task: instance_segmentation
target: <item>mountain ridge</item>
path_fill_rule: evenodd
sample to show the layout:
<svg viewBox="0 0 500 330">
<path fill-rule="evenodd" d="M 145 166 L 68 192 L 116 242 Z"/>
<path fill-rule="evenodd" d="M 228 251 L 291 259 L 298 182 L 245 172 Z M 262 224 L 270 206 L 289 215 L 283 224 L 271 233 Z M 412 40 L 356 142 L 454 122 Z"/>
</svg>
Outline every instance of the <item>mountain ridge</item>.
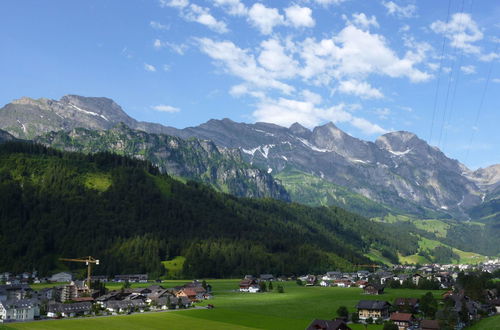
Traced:
<svg viewBox="0 0 500 330">
<path fill-rule="evenodd" d="M 198 126 L 179 129 L 152 123 L 140 122 L 128 116 L 118 104 L 107 98 L 95 98 L 70 95 L 62 97 L 59 101 L 44 99 L 35 100 L 26 98 L 13 102 L 0 109 L 0 127 L 18 138 L 29 138 L 52 131 L 69 130 L 78 127 L 108 131 L 117 119 L 134 129 L 176 136 L 186 139 L 193 138 L 212 141 L 219 147 L 240 149 L 245 161 L 271 174 L 279 173 L 287 168 L 293 168 L 347 188 L 376 202 L 396 207 L 412 214 L 423 216 L 435 215 L 457 217 L 463 219 L 469 218 L 468 210 L 479 205 L 499 187 L 498 175 L 486 175 L 483 171 L 472 171 L 456 160 L 450 159 L 436 147 L 431 146 L 411 132 L 401 131 L 387 133 L 377 138 L 375 142 L 365 141 L 351 136 L 330 123 L 318 126 L 311 130 L 297 123 L 288 128 L 268 123 L 237 123 L 227 118 L 219 120 L 212 119 Z"/>
</svg>

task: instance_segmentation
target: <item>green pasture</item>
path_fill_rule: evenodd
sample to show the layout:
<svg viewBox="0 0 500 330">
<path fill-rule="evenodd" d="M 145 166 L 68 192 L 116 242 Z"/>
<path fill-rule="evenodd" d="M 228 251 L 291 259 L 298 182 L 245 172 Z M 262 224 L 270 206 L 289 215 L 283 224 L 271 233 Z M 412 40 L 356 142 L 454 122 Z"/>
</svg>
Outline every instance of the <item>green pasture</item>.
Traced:
<svg viewBox="0 0 500 330">
<path fill-rule="evenodd" d="M 336 310 L 341 306 L 346 306 L 350 312 L 354 312 L 356 303 L 361 299 L 386 300 L 392 303 L 396 297 L 420 297 L 428 291 L 421 290 L 399 289 L 387 289 L 385 294 L 378 296 L 365 296 L 360 288 L 339 288 L 305 287 L 298 286 L 293 282 L 283 282 L 285 293 L 270 292 L 253 294 L 249 293 L 241 293 L 237 291 L 239 280 L 206 280 L 213 287 L 214 299 L 197 304 L 204 307 L 209 303 L 215 305 L 215 309 L 191 310 L 138 314 L 123 316 L 74 319 L 13 324 L 8 326 L 17 329 L 133 329 L 184 329 L 188 328 L 205 329 L 304 329 L 314 318 L 329 319 L 336 317 Z M 162 282 L 163 287 L 171 287 L 189 282 L 185 280 Z M 434 291 L 436 298 L 440 298 L 442 291 Z M 352 325 L 352 329 L 365 329 L 360 325 Z M 381 326 L 371 325 L 368 329 L 381 329 Z M 133 286 L 146 286 L 150 284 L 134 284 Z M 116 285 L 109 283 L 110 288 Z M 279 283 L 274 283 L 275 288 Z"/>
<path fill-rule="evenodd" d="M 488 317 L 483 319 L 472 326 L 467 328 L 469 330 L 496 330 L 500 330 L 500 315 L 495 315 L 497 316 Z"/>
</svg>

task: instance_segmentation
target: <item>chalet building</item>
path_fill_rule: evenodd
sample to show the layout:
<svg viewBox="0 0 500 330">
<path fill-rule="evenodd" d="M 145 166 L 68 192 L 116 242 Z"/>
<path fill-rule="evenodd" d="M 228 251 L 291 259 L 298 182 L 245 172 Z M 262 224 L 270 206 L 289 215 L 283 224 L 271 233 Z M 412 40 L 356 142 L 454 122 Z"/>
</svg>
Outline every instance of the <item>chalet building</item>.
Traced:
<svg viewBox="0 0 500 330">
<path fill-rule="evenodd" d="M 400 312 L 402 312 L 417 313 L 419 309 L 419 299 L 417 298 L 396 298 L 393 305 Z"/>
<path fill-rule="evenodd" d="M 420 323 L 420 329 L 423 330 L 440 330 L 440 328 L 439 324 L 437 320 L 422 320 Z"/>
<path fill-rule="evenodd" d="M 351 330 L 344 321 L 340 319 L 334 320 L 322 320 L 316 319 L 311 322 L 311 324 L 305 329 L 308 330 Z"/>
<path fill-rule="evenodd" d="M 6 300 L 0 302 L 0 322 L 26 321 L 33 321 L 36 317 L 40 316 L 40 312 L 38 302 L 33 299 L 16 299 L 12 300 Z"/>
<path fill-rule="evenodd" d="M 415 285 L 418 285 L 419 281 L 423 278 L 423 276 L 417 273 L 412 276 L 412 280 Z"/>
<path fill-rule="evenodd" d="M 261 282 L 262 281 L 274 281 L 275 279 L 273 275 L 271 274 L 261 274 L 259 278 Z"/>
<path fill-rule="evenodd" d="M 30 288 L 28 284 L 18 284 L 14 285 L 0 285 L 0 301 L 9 300 L 16 300 L 25 299 L 32 294 L 33 290 Z"/>
<path fill-rule="evenodd" d="M 389 318 L 389 309 L 391 304 L 386 301 L 370 300 L 362 300 L 358 302 L 356 307 L 358 312 L 359 317 L 361 320 L 365 320 L 371 317 L 374 319 L 385 319 Z"/>
<path fill-rule="evenodd" d="M 184 297 L 188 298 L 190 301 L 194 302 L 198 300 L 196 291 L 192 288 L 184 288 L 182 289 L 176 293 L 176 296 L 177 298 Z"/>
<path fill-rule="evenodd" d="M 239 282 L 239 291 L 242 292 L 249 292 L 251 287 L 258 287 L 256 280 L 252 279 L 245 279 Z"/>
<path fill-rule="evenodd" d="M 129 274 L 125 275 L 115 275 L 114 280 L 116 282 L 127 282 L 125 281 L 131 282 L 135 282 L 146 283 L 148 280 L 148 275 L 146 274 Z"/>
<path fill-rule="evenodd" d="M 363 289 L 364 293 L 367 294 L 374 295 L 378 295 L 383 294 L 384 290 L 384 287 L 377 284 L 368 283 Z"/>
<path fill-rule="evenodd" d="M 364 280 L 360 280 L 355 282 L 355 286 L 359 287 L 360 288 L 365 288 L 367 284 L 368 286 L 369 282 Z"/>
<path fill-rule="evenodd" d="M 393 322 L 398 326 L 399 330 L 405 330 L 411 327 L 413 327 L 416 321 L 412 314 L 408 313 L 404 313 L 396 312 L 391 314 L 390 319 Z"/>
<path fill-rule="evenodd" d="M 73 276 L 71 273 L 67 272 L 62 272 L 54 274 L 49 278 L 49 281 L 54 282 L 70 282 L 73 280 Z"/>
<path fill-rule="evenodd" d="M 142 313 L 147 306 L 147 305 L 143 300 L 137 299 L 139 300 L 111 300 L 106 302 L 104 306 L 105 309 L 111 312 L 116 313 L 121 313 L 130 311 L 134 310 L 138 310 Z"/>
<path fill-rule="evenodd" d="M 336 286 L 341 287 L 348 288 L 352 286 L 353 284 L 353 282 L 349 280 L 341 279 L 343 280 L 335 280 L 334 283 Z"/>
<path fill-rule="evenodd" d="M 102 282 L 104 283 L 108 282 L 109 279 L 108 276 L 104 275 L 93 275 L 95 276 L 91 276 L 91 281 L 95 282 L 96 281 Z"/>
<path fill-rule="evenodd" d="M 79 302 L 77 303 L 69 303 L 71 304 L 63 303 L 53 303 L 48 305 L 47 312 L 47 317 L 54 318 L 59 316 L 66 317 L 71 317 L 87 315 L 91 314 L 92 308 L 92 302 Z"/>
</svg>

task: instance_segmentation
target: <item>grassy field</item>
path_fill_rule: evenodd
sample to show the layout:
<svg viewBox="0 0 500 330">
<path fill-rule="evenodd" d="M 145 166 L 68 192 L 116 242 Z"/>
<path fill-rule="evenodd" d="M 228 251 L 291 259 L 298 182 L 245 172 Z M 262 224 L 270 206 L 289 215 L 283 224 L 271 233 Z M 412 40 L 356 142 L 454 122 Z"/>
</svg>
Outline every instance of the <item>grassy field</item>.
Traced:
<svg viewBox="0 0 500 330">
<path fill-rule="evenodd" d="M 362 290 L 358 288 L 341 288 L 299 287 L 293 282 L 284 282 L 285 293 L 281 294 L 276 292 L 253 294 L 236 292 L 239 280 L 207 280 L 213 287 L 215 299 L 198 304 L 199 307 L 210 303 L 216 306 L 214 310 L 190 310 L 160 313 L 136 314 L 124 316 L 76 319 L 13 324 L 8 326 L 15 329 L 128 329 L 184 329 L 188 328 L 209 329 L 303 329 L 315 318 L 330 319 L 336 317 L 336 310 L 343 305 L 353 312 L 358 301 L 362 299 L 386 300 L 392 302 L 397 297 L 420 297 L 428 291 L 401 289 L 387 289 L 385 294 L 378 296 L 369 296 L 362 294 Z M 161 284 L 166 287 L 170 287 L 184 283 L 187 281 L 168 281 Z M 377 330 L 383 327 L 372 325 L 367 328 Z M 352 329 L 365 329 L 360 325 L 353 325 Z M 436 298 L 440 298 L 441 291 L 435 291 Z"/>
<path fill-rule="evenodd" d="M 484 319 L 470 327 L 466 328 L 469 330 L 500 330 L 500 315 L 496 315 L 496 316 L 489 317 Z"/>
<path fill-rule="evenodd" d="M 163 265 L 166 269 L 168 273 L 169 278 L 179 278 L 178 276 L 181 274 L 185 260 L 185 257 L 181 256 L 178 256 L 174 258 L 174 259 L 162 262 Z"/>
</svg>

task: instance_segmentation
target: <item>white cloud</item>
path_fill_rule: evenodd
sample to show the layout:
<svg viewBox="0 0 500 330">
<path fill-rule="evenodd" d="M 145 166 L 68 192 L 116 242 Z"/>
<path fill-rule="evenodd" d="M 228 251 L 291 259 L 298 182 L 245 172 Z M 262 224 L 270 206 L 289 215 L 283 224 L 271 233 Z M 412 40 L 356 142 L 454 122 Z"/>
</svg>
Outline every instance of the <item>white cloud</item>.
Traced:
<svg viewBox="0 0 500 330">
<path fill-rule="evenodd" d="M 447 23 L 439 20 L 431 24 L 430 28 L 436 33 L 443 35 L 450 40 L 451 46 L 462 50 L 466 53 L 473 54 L 480 54 L 480 47 L 472 43 L 483 39 L 483 35 L 476 23 L 468 13 L 456 13 L 452 15 L 451 20 Z"/>
<path fill-rule="evenodd" d="M 376 99 L 383 98 L 383 94 L 378 89 L 374 88 L 367 82 L 362 82 L 354 80 L 348 80 L 346 81 L 341 81 L 338 90 L 343 93 L 355 95 L 364 98 L 372 99 Z"/>
<path fill-rule="evenodd" d="M 156 72 L 156 67 L 150 64 L 144 63 L 144 69 L 147 71 L 152 72 Z"/>
<path fill-rule="evenodd" d="M 388 118 L 391 113 L 390 109 L 388 108 L 378 108 L 380 109 L 375 109 L 375 114 L 380 118 L 378 119 L 384 120 L 388 119 Z"/>
<path fill-rule="evenodd" d="M 279 77 L 292 77 L 296 75 L 298 63 L 285 53 L 285 49 L 277 39 L 269 39 L 261 43 L 262 50 L 258 58 L 259 64 L 266 69 L 272 72 L 274 76 Z"/>
<path fill-rule="evenodd" d="M 346 0 L 313 0 L 314 2 L 324 6 L 335 5 L 337 5 L 343 2 L 348 1 Z"/>
<path fill-rule="evenodd" d="M 164 25 L 156 21 L 150 21 L 150 25 L 153 29 L 160 30 L 168 30 L 170 26 Z"/>
<path fill-rule="evenodd" d="M 187 0 L 159 0 L 160 6 L 163 7 L 172 7 L 181 9 L 186 7 L 189 5 L 189 1 Z"/>
<path fill-rule="evenodd" d="M 301 7 L 297 5 L 293 5 L 285 9 L 286 19 L 286 23 L 294 27 L 312 27 L 316 24 L 312 16 L 312 10 L 307 7 Z"/>
<path fill-rule="evenodd" d="M 188 9 L 183 15 L 188 21 L 192 21 L 206 26 L 212 30 L 219 33 L 225 33 L 229 31 L 226 25 L 223 21 L 219 21 L 212 16 L 209 9 L 199 6 L 195 4 L 191 4 Z"/>
<path fill-rule="evenodd" d="M 476 73 L 476 70 L 474 65 L 470 65 L 466 66 L 461 66 L 460 68 L 463 73 L 468 75 Z"/>
<path fill-rule="evenodd" d="M 258 65 L 254 56 L 248 50 L 244 50 L 238 47 L 233 43 L 229 41 L 218 42 L 207 38 L 201 38 L 197 40 L 202 51 L 220 64 L 227 73 L 236 76 L 253 85 L 265 89 L 270 88 L 279 90 L 285 93 L 289 93 L 295 89 L 293 87 L 277 80 L 264 69 Z"/>
<path fill-rule="evenodd" d="M 169 113 L 173 113 L 180 112 L 180 110 L 179 108 L 168 105 L 160 104 L 161 105 L 152 106 L 151 108 L 156 111 Z"/>
<path fill-rule="evenodd" d="M 398 17 L 401 18 L 407 18 L 414 17 L 416 14 L 417 7 L 413 4 L 409 4 L 405 6 L 401 6 L 392 1 L 383 1 L 382 4 L 386 7 L 388 15 L 393 15 Z"/>
<path fill-rule="evenodd" d="M 283 16 L 279 14 L 279 11 L 275 8 L 269 8 L 260 3 L 255 3 L 250 9 L 248 13 L 248 18 L 252 25 L 256 27 L 263 34 L 270 34 L 275 26 L 284 24 L 284 20 Z"/>
<path fill-rule="evenodd" d="M 188 48 L 189 47 L 185 44 L 179 44 L 167 42 L 161 42 L 162 46 L 169 47 L 171 50 L 180 55 L 184 55 L 185 52 Z"/>
<path fill-rule="evenodd" d="M 352 21 L 353 24 L 359 27 L 364 29 L 368 29 L 370 26 L 379 27 L 379 25 L 376 19 L 376 17 L 372 15 L 370 19 L 363 13 L 356 13 L 352 15 L 353 20 Z"/>
<path fill-rule="evenodd" d="M 500 83 L 500 78 L 493 78 L 491 81 L 494 83 Z"/>
<path fill-rule="evenodd" d="M 296 122 L 298 122 L 307 127 L 313 128 L 326 121 L 331 121 L 335 123 L 342 123 L 346 122 L 362 131 L 365 134 L 382 134 L 388 132 L 378 125 L 370 122 L 368 120 L 354 116 L 346 110 L 348 106 L 341 104 L 326 108 L 316 107 L 314 103 L 307 101 L 296 100 L 284 98 L 274 99 L 270 99 L 266 98 L 261 100 L 258 104 L 257 109 L 252 113 L 256 121 L 270 122 L 287 127 Z"/>
<path fill-rule="evenodd" d="M 215 6 L 223 8 L 228 14 L 238 16 L 243 16 L 247 14 L 248 10 L 244 4 L 239 1 L 241 0 L 213 0 Z"/>
<path fill-rule="evenodd" d="M 153 43 L 153 47 L 156 49 L 160 49 L 166 45 L 160 40 L 159 39 L 155 39 Z"/>
</svg>

